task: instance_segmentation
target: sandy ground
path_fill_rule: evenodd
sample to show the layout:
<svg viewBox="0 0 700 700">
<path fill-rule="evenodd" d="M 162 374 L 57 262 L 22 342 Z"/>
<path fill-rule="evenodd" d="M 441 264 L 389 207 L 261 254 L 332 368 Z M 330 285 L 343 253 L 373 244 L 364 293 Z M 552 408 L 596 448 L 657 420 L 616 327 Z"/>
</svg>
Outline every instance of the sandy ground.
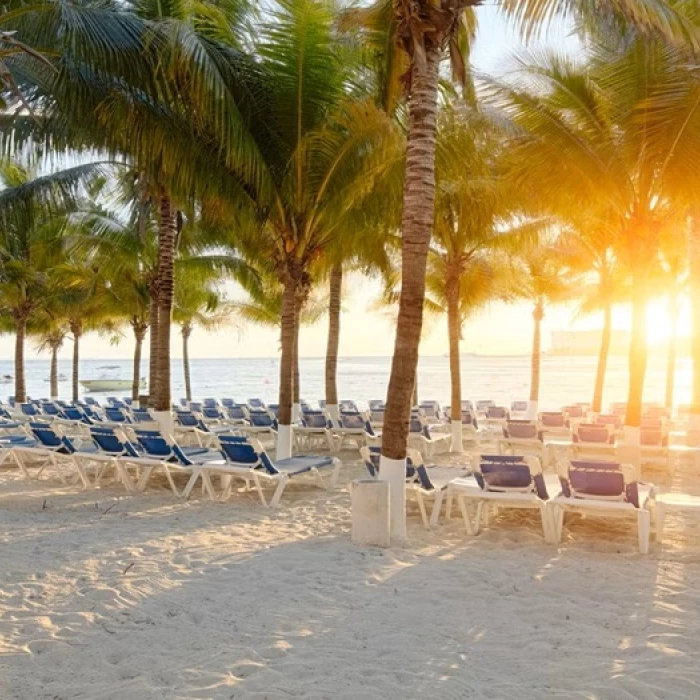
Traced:
<svg viewBox="0 0 700 700">
<path fill-rule="evenodd" d="M 343 455 L 346 465 L 339 489 L 330 494 L 310 488 L 290 487 L 279 511 L 264 510 L 248 495 L 238 495 L 225 505 L 198 500 L 180 504 L 165 490 L 154 489 L 139 497 L 124 496 L 115 486 L 85 493 L 50 482 L 26 483 L 13 471 L 0 472 L 0 699 L 5 700 L 252 698 L 461 698 L 700 698 L 700 526 L 684 516 L 669 515 L 666 540 L 645 557 L 638 555 L 633 527 L 622 521 L 606 524 L 574 517 L 568 520 L 560 549 L 543 543 L 534 517 L 522 512 L 502 515 L 476 538 L 469 538 L 457 519 L 429 533 L 422 529 L 416 510 L 410 510 L 409 544 L 388 550 L 360 549 L 350 542 L 348 480 L 363 475 L 354 455 Z M 700 495 L 700 481 L 689 466 L 677 470 L 673 487 Z"/>
</svg>

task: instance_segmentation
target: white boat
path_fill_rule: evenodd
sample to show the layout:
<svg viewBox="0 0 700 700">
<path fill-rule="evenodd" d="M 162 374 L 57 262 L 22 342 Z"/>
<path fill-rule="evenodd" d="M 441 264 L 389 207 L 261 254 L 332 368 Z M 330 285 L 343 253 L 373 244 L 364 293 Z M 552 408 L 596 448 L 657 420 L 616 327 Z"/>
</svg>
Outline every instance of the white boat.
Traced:
<svg viewBox="0 0 700 700">
<path fill-rule="evenodd" d="M 88 392 L 106 392 L 126 390 L 130 390 L 132 386 L 132 380 L 109 379 L 105 379 L 85 380 L 81 380 L 80 383 Z M 140 388 L 146 388 L 146 382 L 142 380 L 140 384 Z"/>
<path fill-rule="evenodd" d="M 115 371 L 120 370 L 119 366 L 112 365 L 98 368 L 105 371 L 98 379 L 80 380 L 80 384 L 89 392 L 114 392 L 128 390 L 132 388 L 132 379 L 120 379 L 117 372 L 115 377 Z M 146 380 L 142 377 L 139 387 L 141 390 L 146 389 L 147 385 Z"/>
</svg>

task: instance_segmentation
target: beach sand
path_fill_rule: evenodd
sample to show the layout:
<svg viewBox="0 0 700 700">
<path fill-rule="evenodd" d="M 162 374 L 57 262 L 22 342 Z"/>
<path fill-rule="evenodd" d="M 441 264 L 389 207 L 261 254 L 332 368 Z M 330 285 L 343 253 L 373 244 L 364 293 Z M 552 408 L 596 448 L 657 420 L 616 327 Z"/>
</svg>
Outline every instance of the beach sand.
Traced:
<svg viewBox="0 0 700 700">
<path fill-rule="evenodd" d="M 263 510 L 250 495 L 237 495 L 225 505 L 200 500 L 178 503 L 166 490 L 154 489 L 134 498 L 113 487 L 84 492 L 47 482 L 24 483 L 15 471 L 0 472 L 0 699 L 9 700 L 251 698 L 382 698 L 700 698 L 700 528 L 689 518 L 669 515 L 664 545 L 654 543 L 649 556 L 639 556 L 632 522 L 568 519 L 561 548 L 543 544 L 535 518 L 523 512 L 502 515 L 477 537 L 469 538 L 457 518 L 431 532 L 423 530 L 416 510 L 410 509 L 409 544 L 385 550 L 356 547 L 350 542 L 348 480 L 364 475 L 355 454 L 345 454 L 342 486 L 330 494 L 308 487 L 289 487 L 279 510 Z M 678 469 L 673 486 L 700 495 L 700 480 L 689 466 Z"/>
</svg>

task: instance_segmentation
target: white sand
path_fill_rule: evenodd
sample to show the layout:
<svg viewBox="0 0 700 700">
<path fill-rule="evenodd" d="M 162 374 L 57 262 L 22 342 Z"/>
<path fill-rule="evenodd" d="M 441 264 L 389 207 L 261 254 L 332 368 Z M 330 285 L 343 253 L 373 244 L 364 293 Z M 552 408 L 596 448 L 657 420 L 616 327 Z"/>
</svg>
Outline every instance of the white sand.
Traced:
<svg viewBox="0 0 700 700">
<path fill-rule="evenodd" d="M 700 698 L 700 527 L 684 517 L 669 515 L 667 540 L 645 557 L 637 554 L 633 526 L 617 521 L 609 527 L 595 521 L 569 520 L 561 549 L 543 544 L 534 518 L 522 512 L 501 517 L 478 537 L 469 539 L 458 519 L 427 533 L 412 511 L 407 547 L 384 550 L 354 548 L 349 539 L 349 498 L 344 488 L 329 494 L 310 488 L 290 487 L 279 511 L 264 511 L 251 497 L 237 496 L 227 504 L 177 503 L 169 493 L 155 489 L 140 497 L 125 496 L 113 487 L 86 493 L 47 482 L 25 484 L 15 472 L 0 472 L 0 699 L 7 700 L 238 698 L 593 698 Z M 687 467 L 678 471 L 675 486 L 700 495 L 700 482 Z M 362 474 L 360 466 L 344 470 L 343 483 Z"/>
</svg>

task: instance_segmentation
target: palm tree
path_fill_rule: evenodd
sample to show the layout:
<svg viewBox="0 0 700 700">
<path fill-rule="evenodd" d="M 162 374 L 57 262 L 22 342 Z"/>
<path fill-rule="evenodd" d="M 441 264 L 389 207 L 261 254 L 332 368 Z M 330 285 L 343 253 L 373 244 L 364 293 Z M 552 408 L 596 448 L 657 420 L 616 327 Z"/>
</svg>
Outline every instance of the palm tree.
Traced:
<svg viewBox="0 0 700 700">
<path fill-rule="evenodd" d="M 613 231 L 613 250 L 618 262 L 629 272 L 631 281 L 632 323 L 630 350 L 630 379 L 625 433 L 629 443 L 637 445 L 647 358 L 646 335 L 646 308 L 659 255 L 660 231 L 675 220 L 674 194 L 682 193 L 694 176 L 693 164 L 700 155 L 700 117 L 687 105 L 694 104 L 700 87 L 690 85 L 679 63 L 681 53 L 671 47 L 632 35 L 624 47 L 607 39 L 593 45 L 590 65 L 579 66 L 552 55 L 521 69 L 526 76 L 520 85 L 501 87 L 507 109 L 521 132 L 512 153 L 520 165 L 520 183 L 531 190 L 533 181 L 547 196 L 548 204 L 555 213 L 570 211 L 585 200 L 594 212 L 604 212 L 607 227 Z"/>
<path fill-rule="evenodd" d="M 467 45 L 473 22 L 466 10 L 481 3 L 471 0 L 379 0 L 369 8 L 362 7 L 354 10 L 347 20 L 363 28 L 368 40 L 377 51 L 386 82 L 392 85 L 382 90 L 385 95 L 397 95 L 396 82 L 402 77 L 408 88 L 408 118 L 406 175 L 401 230 L 403 243 L 401 298 L 383 434 L 381 474 L 394 486 L 392 498 L 392 532 L 401 539 L 405 534 L 405 461 L 411 403 L 418 356 L 425 291 L 426 264 L 434 220 L 435 184 L 435 147 L 437 123 L 439 68 L 445 49 L 449 47 L 453 72 L 460 78 L 465 78 L 464 57 L 458 49 Z M 555 15 L 575 16 L 583 27 L 598 21 L 608 22 L 611 13 L 618 22 L 643 20 L 646 25 L 659 29 L 666 34 L 673 32 L 687 36 L 693 33 L 689 23 L 660 1 L 620 0 L 591 12 L 589 3 L 521 0 L 508 0 L 503 7 L 531 34 Z"/>
<path fill-rule="evenodd" d="M 538 413 L 541 369 L 541 326 L 547 307 L 566 300 L 571 294 L 571 281 L 566 278 L 555 240 L 550 242 L 545 239 L 539 243 L 524 246 L 514 257 L 515 271 L 519 294 L 533 304 L 532 314 L 533 318 L 533 335 L 531 361 L 530 393 L 526 418 L 532 420 L 536 419 Z"/>
<path fill-rule="evenodd" d="M 37 335 L 39 339 L 39 353 L 48 348 L 50 355 L 50 371 L 49 375 L 50 391 L 50 397 L 53 401 L 59 397 L 58 366 L 58 353 L 61 348 L 66 337 L 66 330 L 61 324 L 57 324 L 54 320 L 47 316 L 43 320 L 35 319 L 29 327 L 29 333 L 32 335 Z"/>
<path fill-rule="evenodd" d="M 604 217 L 595 217 L 589 212 L 574 213 L 568 217 L 573 227 L 563 231 L 557 241 L 557 252 L 565 268 L 578 277 L 579 281 L 575 294 L 579 299 L 579 314 L 586 314 L 602 311 L 603 321 L 591 410 L 598 415 L 602 410 L 603 394 L 612 334 L 612 313 L 614 305 L 628 300 L 628 273 L 621 265 L 614 251 L 614 232 L 607 227 Z"/>
<path fill-rule="evenodd" d="M 49 272 L 61 261 L 64 252 L 63 239 L 68 213 L 79 206 L 78 194 L 82 183 L 96 175 L 95 165 L 78 166 L 44 176 L 35 176 L 33 171 L 11 161 L 0 163 L 0 176 L 6 188 L 0 193 L 0 296 L 3 314 L 12 321 L 16 336 L 15 349 L 15 395 L 17 402 L 26 400 L 26 388 L 24 368 L 24 350 L 28 324 L 46 302 L 49 285 Z"/>
</svg>

